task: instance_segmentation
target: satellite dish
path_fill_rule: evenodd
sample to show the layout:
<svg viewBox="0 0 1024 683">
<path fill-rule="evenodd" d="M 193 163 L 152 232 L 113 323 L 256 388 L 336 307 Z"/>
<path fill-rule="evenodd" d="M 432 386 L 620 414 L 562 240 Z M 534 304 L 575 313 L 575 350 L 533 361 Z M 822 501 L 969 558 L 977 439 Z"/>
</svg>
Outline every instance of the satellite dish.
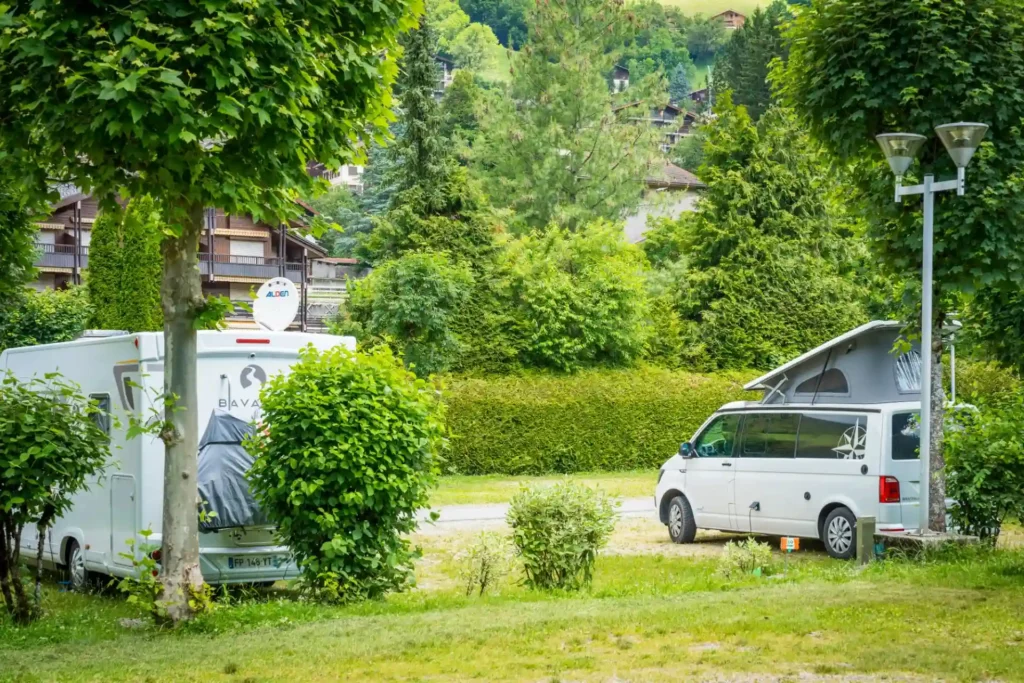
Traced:
<svg viewBox="0 0 1024 683">
<path fill-rule="evenodd" d="M 271 331 L 283 331 L 294 321 L 299 309 L 299 295 L 294 283 L 286 278 L 278 277 L 267 281 L 258 289 L 253 306 L 254 320 L 262 327 Z"/>
</svg>

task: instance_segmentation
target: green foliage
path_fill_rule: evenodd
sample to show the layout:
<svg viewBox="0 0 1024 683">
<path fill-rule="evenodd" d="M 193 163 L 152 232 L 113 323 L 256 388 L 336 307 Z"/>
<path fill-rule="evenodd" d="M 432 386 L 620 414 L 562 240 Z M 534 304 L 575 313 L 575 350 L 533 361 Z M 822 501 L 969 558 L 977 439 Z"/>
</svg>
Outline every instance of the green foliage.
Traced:
<svg viewBox="0 0 1024 683">
<path fill-rule="evenodd" d="M 306 159 L 316 159 L 334 168 L 360 156 L 358 143 L 385 131 L 395 63 L 382 55 L 398 54 L 397 34 L 411 27 L 422 4 L 415 0 L 333 0 L 315 3 L 177 4 L 146 0 L 125 11 L 121 3 L 15 5 L 4 16 L 5 27 L 0 38 L 0 119 L 5 121 L 0 137 L 7 164 L 16 163 L 28 186 L 41 187 L 47 177 L 71 177 L 86 191 L 96 190 L 105 196 L 122 189 L 132 196 L 148 194 L 169 206 L 214 205 L 230 213 L 253 213 L 257 219 L 273 220 L 299 213 L 292 200 L 294 189 L 309 191 L 315 182 L 306 172 Z M 46 46 L 60 45 L 59 60 Z"/>
<path fill-rule="evenodd" d="M 498 264 L 486 283 L 495 313 L 503 312 L 506 317 L 503 334 L 507 344 L 517 349 L 521 366 L 572 371 L 588 365 L 629 365 L 643 356 L 647 337 L 647 303 L 643 274 L 645 260 L 639 248 L 625 243 L 620 226 L 597 222 L 576 233 L 553 227 L 547 234 L 531 234 L 509 241 L 500 255 Z"/>
<path fill-rule="evenodd" d="M 459 578 L 465 588 L 466 596 L 476 593 L 482 597 L 490 588 L 493 592 L 514 570 L 514 558 L 511 544 L 505 535 L 493 532 L 481 532 L 471 546 L 457 555 L 456 559 L 459 563 Z"/>
<path fill-rule="evenodd" d="M 1003 522 L 1009 518 L 1024 519 L 1024 393 L 1019 390 L 1013 394 L 1002 396 L 982 404 L 979 409 L 963 409 L 956 413 L 957 428 L 945 430 L 944 453 L 947 471 L 946 480 L 947 494 L 958 502 L 951 509 L 954 523 L 962 532 L 995 542 Z"/>
<path fill-rule="evenodd" d="M 813 132 L 856 171 L 854 177 L 863 196 L 874 256 L 886 271 L 906 279 L 916 279 L 921 257 L 921 203 L 917 201 L 892 202 L 892 177 L 874 142 L 875 135 L 895 130 L 923 134 L 932 138 L 920 155 L 920 168 L 912 169 L 907 185 L 927 171 L 941 177 L 955 177 L 955 168 L 932 129 L 937 124 L 959 121 L 980 121 L 992 125 L 986 141 L 967 171 L 968 187 L 966 197 L 944 192 L 936 198 L 934 255 L 936 291 L 940 302 L 950 293 L 994 290 L 1012 295 L 1024 282 L 1024 236 L 1019 229 L 1024 212 L 1024 15 L 1017 0 L 839 0 L 815 3 L 799 13 L 786 35 L 791 47 L 789 62 L 774 75 L 783 98 L 809 120 Z M 1021 301 L 992 296 L 976 303 L 1020 305 Z"/>
<path fill-rule="evenodd" d="M 718 561 L 718 572 L 727 578 L 739 578 L 753 574 L 758 576 L 770 574 L 774 563 L 771 547 L 768 543 L 759 542 L 753 538 L 748 538 L 742 541 L 729 541 Z"/>
<path fill-rule="evenodd" d="M 512 498 L 507 515 L 507 521 L 512 530 L 512 537 L 524 569 L 524 583 L 530 588 L 547 590 L 556 589 L 574 591 L 589 587 L 592 583 L 594 567 L 598 553 L 606 544 L 614 528 L 615 516 L 612 502 L 604 493 L 567 480 L 549 487 L 523 488 Z"/>
<path fill-rule="evenodd" d="M 702 375 L 645 366 L 634 370 L 590 370 L 567 376 L 539 374 L 483 378 L 452 378 L 445 393 L 453 445 L 445 466 L 447 471 L 463 474 L 545 474 L 554 472 L 607 471 L 656 468 L 688 439 L 710 414 L 729 401 L 752 397 L 741 390 L 743 383 L 753 377 L 748 374 Z"/>
<path fill-rule="evenodd" d="M 117 209 L 103 212 L 94 224 L 89 250 L 89 268 L 86 286 L 93 309 L 92 325 L 99 329 L 122 330 L 133 332 L 163 330 L 163 318 L 160 291 L 162 276 L 162 258 L 160 244 L 162 237 L 160 208 L 150 198 L 144 197 L 131 200 L 125 210 Z"/>
<path fill-rule="evenodd" d="M 398 85 L 401 93 L 401 105 L 405 128 L 397 149 L 399 157 L 398 184 L 401 189 L 420 188 L 428 195 L 433 195 L 440 184 L 447 170 L 448 152 L 443 140 L 439 135 L 440 120 L 437 102 L 433 97 L 438 85 L 437 67 L 434 59 L 435 41 L 433 29 L 426 16 L 422 16 L 418 27 L 405 36 L 402 42 L 404 48 Z"/>
<path fill-rule="evenodd" d="M 305 586 L 320 599 L 343 602 L 376 598 L 411 585 L 414 553 L 406 536 L 417 528 L 416 512 L 427 505 L 430 488 L 434 485 L 444 434 L 444 410 L 434 387 L 408 373 L 386 347 L 367 353 L 352 353 L 341 347 L 321 352 L 308 346 L 291 372 L 270 378 L 261 391 L 262 427 L 245 445 L 255 460 L 249 476 L 253 494 L 297 559 Z"/>
<path fill-rule="evenodd" d="M 775 0 L 764 10 L 759 8 L 746 20 L 745 25 L 734 31 L 730 39 L 718 54 L 715 63 L 713 88 L 716 93 L 731 91 L 734 103 L 745 107 L 756 122 L 774 101 L 768 78 L 771 64 L 774 59 L 786 60 L 788 53 L 782 35 L 782 25 L 792 17 L 789 8 L 784 0 Z"/>
<path fill-rule="evenodd" d="M 7 609 L 16 623 L 27 623 L 38 615 L 39 604 L 30 605 L 21 577 L 20 543 L 24 526 L 35 524 L 41 543 L 50 524 L 70 509 L 73 495 L 87 487 L 87 479 L 100 471 L 109 455 L 109 436 L 98 424 L 111 419 L 94 402 L 84 396 L 78 386 L 65 380 L 57 372 L 23 382 L 7 372 L 0 381 L 0 586 Z M 40 577 L 37 573 L 36 597 Z"/>
<path fill-rule="evenodd" d="M 689 103 L 689 96 L 692 91 L 690 80 L 689 69 L 683 65 L 678 65 L 670 71 L 668 91 L 669 99 L 674 102 L 683 103 Z"/>
<path fill-rule="evenodd" d="M 443 137 L 454 142 L 460 141 L 475 133 L 479 127 L 479 110 L 481 105 L 482 89 L 476 84 L 473 74 L 467 70 L 461 69 L 455 71 L 451 85 L 445 90 L 441 103 L 442 124 L 441 133 Z"/>
<path fill-rule="evenodd" d="M 17 294 L 21 287 L 31 279 L 34 271 L 33 265 L 36 257 L 36 248 L 34 242 L 35 228 L 31 224 L 28 208 L 25 204 L 25 199 L 9 184 L 0 179 L 0 300 L 4 300 L 13 294 Z M 5 304 L 0 304 L 1 309 Z"/>
<path fill-rule="evenodd" d="M 671 150 L 671 162 L 689 171 L 697 173 L 704 162 L 704 149 L 706 142 L 703 124 L 697 126 L 692 134 L 681 139 Z"/>
<path fill-rule="evenodd" d="M 786 110 L 773 108 L 755 126 L 744 108 L 733 106 L 727 93 L 716 106 L 717 119 L 706 127 L 705 162 L 699 174 L 708 187 L 695 216 L 682 219 L 687 270 L 677 306 L 683 319 L 697 323 L 699 340 L 716 366 L 726 368 L 771 368 L 865 321 L 866 288 L 857 281 L 857 269 L 863 261 L 856 222 L 847 212 L 842 199 L 841 174 Z"/>
<path fill-rule="evenodd" d="M 489 26 L 501 44 L 507 47 L 520 46 L 525 42 L 527 34 L 527 23 L 526 15 L 531 4 L 530 0 L 460 0 L 459 4 L 473 22 L 478 22 Z"/>
<path fill-rule="evenodd" d="M 0 308 L 0 351 L 7 348 L 70 341 L 79 337 L 86 328 L 93 312 L 84 287 L 73 287 L 66 290 L 47 290 L 41 291 L 23 290 L 14 295 L 8 304 Z"/>
<path fill-rule="evenodd" d="M 357 236 L 369 231 L 371 223 L 362 213 L 359 200 L 346 186 L 336 186 L 326 190 L 321 194 L 307 198 L 306 202 L 319 213 L 321 219 L 338 228 L 326 231 L 318 240 L 331 257 L 350 257 L 354 253 Z"/>
<path fill-rule="evenodd" d="M 625 42 L 619 62 L 629 67 L 631 83 L 657 71 L 667 76 L 678 71 L 686 74 L 688 79 L 695 71 L 687 43 L 687 33 L 694 24 L 694 20 L 683 15 L 680 9 L 666 6 L 653 0 L 643 0 L 630 4 L 626 9 L 627 14 L 636 25 L 636 32 Z M 683 99 L 691 92 L 686 90 Z"/>
<path fill-rule="evenodd" d="M 632 28 L 629 15 L 618 0 L 555 0 L 536 4 L 529 14 L 530 40 L 513 58 L 512 80 L 507 93 L 488 100 L 481 116 L 481 137 L 475 143 L 473 153 L 476 168 L 485 181 L 485 191 L 496 205 L 514 209 L 514 224 L 521 229 L 544 229 L 554 221 L 572 231 L 598 218 L 617 220 L 641 201 L 646 170 L 658 156 L 659 135 L 648 124 L 630 119 L 648 115 L 646 109 L 666 100 L 662 79 L 655 74 L 630 86 L 628 94 L 612 95 L 605 78 L 611 71 Z M 636 106 L 615 110 L 627 98 Z"/>
<path fill-rule="evenodd" d="M 459 341 L 451 328 L 451 320 L 468 298 L 473 282 L 472 274 L 466 264 L 453 264 L 443 253 L 411 252 L 378 266 L 366 279 L 351 282 L 348 308 L 351 320 L 360 324 L 369 336 L 389 339 L 400 350 L 407 365 L 421 376 L 446 370 L 459 352 Z"/>
<path fill-rule="evenodd" d="M 701 17 L 697 16 L 687 32 L 687 45 L 691 55 L 695 59 L 706 59 L 715 55 L 728 41 L 728 32 L 722 21 L 713 17 Z"/>
</svg>

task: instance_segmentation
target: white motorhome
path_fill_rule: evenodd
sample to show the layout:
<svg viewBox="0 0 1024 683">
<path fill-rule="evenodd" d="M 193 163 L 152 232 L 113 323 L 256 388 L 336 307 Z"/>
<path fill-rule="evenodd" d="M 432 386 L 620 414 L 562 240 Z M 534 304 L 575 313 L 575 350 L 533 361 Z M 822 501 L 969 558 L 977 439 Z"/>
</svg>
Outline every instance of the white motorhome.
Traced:
<svg viewBox="0 0 1024 683">
<path fill-rule="evenodd" d="M 90 573 L 121 577 L 134 572 L 132 559 L 121 556 L 129 551 L 128 540 L 139 541 L 139 531 L 153 530 L 149 542 L 159 547 L 162 522 L 164 447 L 158 437 L 147 435 L 127 440 L 128 416 L 149 420 L 163 391 L 164 341 L 162 333 L 109 334 L 69 342 L 11 349 L 0 354 L 0 375 L 7 371 L 22 379 L 57 371 L 119 420 L 104 421 L 110 435 L 111 461 L 106 471 L 88 482 L 88 489 L 77 494 L 70 512 L 54 523 L 44 543 L 44 565 L 66 568 L 72 588 L 83 588 Z M 232 330 L 199 332 L 197 341 L 199 430 L 201 436 L 215 412 L 251 422 L 260 415 L 259 392 L 262 385 L 272 375 L 288 371 L 302 348 L 311 345 L 321 350 L 341 345 L 354 349 L 354 338 L 318 334 Z M 287 548 L 277 542 L 273 527 L 261 525 L 204 531 L 200 535 L 200 561 L 204 579 L 211 584 L 270 582 L 295 576 L 296 570 Z M 37 542 L 34 527 L 26 528 L 22 541 L 24 554 L 34 558 Z"/>
<path fill-rule="evenodd" d="M 899 354 L 892 351 L 902 324 L 890 321 L 875 321 L 848 332 L 747 384 L 744 389 L 764 391 L 762 401 L 731 402 L 715 412 L 661 469 L 654 501 L 673 541 L 683 543 L 693 541 L 697 528 L 821 539 L 832 557 L 849 558 L 856 552 L 856 518 L 875 516 L 878 531 L 905 531 L 919 528 L 920 462 L 919 457 L 920 355 L 914 346 Z"/>
</svg>

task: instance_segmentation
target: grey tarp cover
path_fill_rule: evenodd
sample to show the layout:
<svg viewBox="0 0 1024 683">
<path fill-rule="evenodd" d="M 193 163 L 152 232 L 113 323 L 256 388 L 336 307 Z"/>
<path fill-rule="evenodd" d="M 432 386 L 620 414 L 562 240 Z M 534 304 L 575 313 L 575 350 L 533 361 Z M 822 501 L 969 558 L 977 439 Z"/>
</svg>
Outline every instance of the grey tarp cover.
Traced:
<svg viewBox="0 0 1024 683">
<path fill-rule="evenodd" d="M 253 426 L 223 411 L 215 410 L 210 418 L 209 423 L 200 443 L 198 458 L 198 489 L 201 500 L 205 502 L 205 510 L 217 513 L 204 521 L 200 520 L 200 526 L 203 530 L 268 524 L 268 520 L 262 512 L 250 492 L 246 475 L 253 463 L 253 458 L 241 445 L 243 438 L 253 431 Z"/>
</svg>

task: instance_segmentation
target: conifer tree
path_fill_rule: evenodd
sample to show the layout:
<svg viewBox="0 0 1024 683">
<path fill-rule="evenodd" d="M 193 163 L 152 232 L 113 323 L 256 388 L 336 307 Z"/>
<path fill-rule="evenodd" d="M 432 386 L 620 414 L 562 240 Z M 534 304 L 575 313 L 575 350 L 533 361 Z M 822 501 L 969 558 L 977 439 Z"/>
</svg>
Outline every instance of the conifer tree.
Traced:
<svg viewBox="0 0 1024 683">
<path fill-rule="evenodd" d="M 444 175 L 447 158 L 444 142 L 440 135 L 441 121 L 438 105 L 433 95 L 438 86 L 438 68 L 434 58 L 437 40 L 425 14 L 420 18 L 418 27 L 403 38 L 404 51 L 398 83 L 405 127 L 399 148 L 400 163 L 399 176 L 399 188 L 405 190 L 415 187 L 422 187 L 430 194 L 435 194 L 432 190 L 440 185 Z"/>
<path fill-rule="evenodd" d="M 782 34 L 782 24 L 791 17 L 788 5 L 780 0 L 776 0 L 765 10 L 758 8 L 739 29 L 734 32 L 731 39 L 718 54 L 715 64 L 714 90 L 718 93 L 731 90 L 734 104 L 746 107 L 755 123 L 774 101 L 768 78 L 771 63 L 777 58 L 785 59 L 788 53 Z"/>
</svg>

